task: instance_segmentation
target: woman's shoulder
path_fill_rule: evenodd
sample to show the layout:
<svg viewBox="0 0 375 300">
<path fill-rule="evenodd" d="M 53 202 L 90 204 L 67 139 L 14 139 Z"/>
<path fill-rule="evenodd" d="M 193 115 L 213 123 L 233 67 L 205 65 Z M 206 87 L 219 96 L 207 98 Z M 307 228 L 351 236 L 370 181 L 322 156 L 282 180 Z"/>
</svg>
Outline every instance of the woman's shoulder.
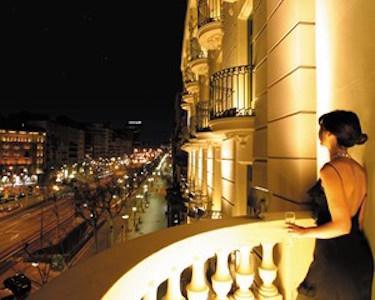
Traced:
<svg viewBox="0 0 375 300">
<path fill-rule="evenodd" d="M 336 158 L 324 164 L 320 171 L 328 169 L 331 167 L 337 169 L 346 168 L 350 167 L 351 168 L 355 167 L 363 171 L 364 171 L 364 167 L 358 162 L 355 159 L 351 158 Z"/>
<path fill-rule="evenodd" d="M 330 161 L 324 164 L 322 168 L 320 170 L 320 178 L 323 178 L 327 176 L 331 176 L 333 172 L 334 173 L 340 177 L 344 179 L 345 178 L 351 178 L 354 176 L 362 176 L 362 175 L 366 177 L 366 173 L 364 167 L 359 163 L 355 160 L 351 158 L 339 158 Z"/>
</svg>

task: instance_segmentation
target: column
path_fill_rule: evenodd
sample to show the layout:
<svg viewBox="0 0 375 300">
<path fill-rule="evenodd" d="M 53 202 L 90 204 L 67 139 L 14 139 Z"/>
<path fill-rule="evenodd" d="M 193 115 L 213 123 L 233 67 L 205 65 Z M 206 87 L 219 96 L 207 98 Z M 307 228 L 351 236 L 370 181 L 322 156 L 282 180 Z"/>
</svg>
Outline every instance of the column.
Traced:
<svg viewBox="0 0 375 300">
<path fill-rule="evenodd" d="M 188 299 L 191 300 L 207 300 L 208 298 L 209 288 L 206 281 L 205 272 L 205 261 L 199 257 L 196 257 L 193 264 L 192 269 L 192 276 L 190 284 L 186 287 L 187 291 Z"/>
<path fill-rule="evenodd" d="M 252 247 L 248 246 L 249 247 L 242 247 L 239 251 L 239 266 L 236 271 L 236 282 L 239 287 L 234 294 L 234 298 L 237 300 L 254 299 L 254 296 L 250 288 L 252 286 L 254 278 L 254 273 L 251 264 L 250 258 Z"/>
<path fill-rule="evenodd" d="M 263 242 L 261 243 L 263 251 L 262 260 L 261 266 L 258 269 L 260 278 L 262 279 L 262 284 L 259 289 L 258 294 L 258 300 L 268 299 L 277 300 L 281 300 L 282 298 L 273 282 L 276 278 L 277 274 L 277 268 L 274 263 L 273 258 L 273 249 L 276 242 Z"/>
<path fill-rule="evenodd" d="M 220 211 L 222 210 L 221 197 L 221 185 L 222 181 L 221 170 L 221 156 L 220 154 L 221 150 L 219 145 L 215 145 L 213 151 L 214 151 L 213 172 L 213 185 L 212 206 L 212 210 L 216 211 Z"/>
<path fill-rule="evenodd" d="M 231 275 L 229 271 L 228 262 L 228 257 L 230 250 L 226 249 L 220 249 L 216 255 L 217 259 L 216 264 L 216 270 L 215 274 L 211 277 L 212 283 L 212 287 L 216 294 L 216 300 L 228 300 L 227 296 L 232 286 L 232 279 Z"/>
<path fill-rule="evenodd" d="M 179 272 L 174 268 L 173 267 L 171 275 L 168 279 L 167 290 L 167 292 L 163 300 L 185 300 L 185 299 L 182 295 L 180 289 L 180 272 Z"/>
<path fill-rule="evenodd" d="M 207 147 L 203 147 L 201 151 L 202 151 L 202 165 L 201 163 L 202 169 L 202 178 L 201 189 L 202 201 L 204 201 L 205 205 L 207 205 L 208 197 L 207 198 L 208 193 L 207 180 Z"/>
</svg>

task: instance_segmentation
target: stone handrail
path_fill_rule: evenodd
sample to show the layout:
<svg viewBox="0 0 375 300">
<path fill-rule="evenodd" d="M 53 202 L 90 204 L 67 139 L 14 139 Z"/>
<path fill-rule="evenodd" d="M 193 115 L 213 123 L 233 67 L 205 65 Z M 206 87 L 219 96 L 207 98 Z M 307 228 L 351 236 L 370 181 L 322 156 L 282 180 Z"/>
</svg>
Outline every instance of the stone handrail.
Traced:
<svg viewBox="0 0 375 300">
<path fill-rule="evenodd" d="M 219 220 L 204 220 L 191 224 L 169 228 L 132 240 L 103 252 L 83 262 L 60 276 L 33 295 L 30 299 L 109 299 L 146 300 L 157 299 L 157 289 L 164 281 L 168 280 L 167 290 L 164 299 L 169 300 L 185 299 L 182 295 L 180 288 L 181 271 L 192 266 L 192 274 L 190 282 L 183 293 L 190 299 L 208 299 L 209 295 L 215 293 L 218 299 L 227 299 L 226 295 L 232 290 L 235 299 L 254 299 L 253 291 L 257 299 L 293 299 L 293 295 L 298 279 L 302 278 L 304 270 L 296 270 L 294 265 L 298 256 L 294 251 L 301 251 L 300 240 L 293 239 L 288 235 L 284 221 L 284 213 L 267 213 L 263 220 L 253 220 L 245 217 Z M 313 220 L 307 212 L 297 212 L 296 223 L 305 226 L 312 226 Z M 214 275 L 207 280 L 206 275 L 207 260 L 216 256 L 216 266 Z M 256 274 L 255 259 L 252 249 L 257 246 L 261 246 L 262 253 Z M 228 258 L 236 250 L 235 261 L 232 265 L 228 263 Z M 274 261 L 274 246 L 278 244 L 279 257 Z M 232 284 L 235 279 L 236 284 L 234 292 Z M 302 257 L 311 257 L 304 252 Z M 277 279 L 278 267 L 281 274 Z M 310 260 L 304 264 L 306 269 Z M 273 285 L 276 278 L 277 285 Z M 299 278 L 294 278 L 299 274 Z"/>
</svg>

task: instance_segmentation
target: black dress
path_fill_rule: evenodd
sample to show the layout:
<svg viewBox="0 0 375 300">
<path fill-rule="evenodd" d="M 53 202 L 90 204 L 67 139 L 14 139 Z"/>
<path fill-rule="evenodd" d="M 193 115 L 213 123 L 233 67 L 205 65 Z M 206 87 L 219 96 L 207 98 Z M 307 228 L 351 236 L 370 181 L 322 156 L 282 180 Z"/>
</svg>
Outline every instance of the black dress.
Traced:
<svg viewBox="0 0 375 300">
<path fill-rule="evenodd" d="M 373 259 L 369 245 L 363 233 L 359 228 L 359 207 L 358 211 L 352 219 L 352 225 L 350 233 L 346 235 L 330 239 L 316 239 L 316 243 L 313 261 L 305 278 L 298 288 L 299 298 L 323 300 L 370 300 L 373 271 Z M 324 191 L 319 180 L 308 192 L 311 198 L 317 225 L 321 225 L 331 221 L 331 217 Z"/>
</svg>

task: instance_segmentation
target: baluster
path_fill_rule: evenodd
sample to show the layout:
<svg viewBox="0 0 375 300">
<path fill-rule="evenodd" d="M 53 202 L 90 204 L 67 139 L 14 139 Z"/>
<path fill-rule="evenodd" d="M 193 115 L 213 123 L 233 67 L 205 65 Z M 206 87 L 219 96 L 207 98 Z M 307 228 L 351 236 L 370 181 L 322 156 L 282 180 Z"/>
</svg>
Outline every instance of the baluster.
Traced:
<svg viewBox="0 0 375 300">
<path fill-rule="evenodd" d="M 207 300 L 208 298 L 209 288 L 206 281 L 205 268 L 205 263 L 202 258 L 196 257 L 192 266 L 192 276 L 191 281 L 186 288 L 187 290 L 188 299 L 191 300 Z"/>
<path fill-rule="evenodd" d="M 250 107 L 249 102 L 251 98 L 250 96 L 251 88 L 249 77 L 248 66 L 246 66 L 244 70 L 245 73 L 244 78 L 245 76 L 244 82 L 245 80 L 245 90 L 244 103 L 244 107 L 245 115 L 248 115 Z"/>
<path fill-rule="evenodd" d="M 149 291 L 143 298 L 143 300 L 157 300 L 157 288 L 154 282 L 150 282 L 149 285 Z"/>
<path fill-rule="evenodd" d="M 221 117 L 225 110 L 225 92 L 224 77 L 222 72 L 220 75 L 221 97 L 222 101 L 222 103 L 221 101 L 222 105 L 221 109 L 220 114 Z"/>
<path fill-rule="evenodd" d="M 213 290 L 215 291 L 217 300 L 224 300 L 228 299 L 227 296 L 231 288 L 233 280 L 230 274 L 228 265 L 228 261 L 229 249 L 222 249 L 217 252 L 216 270 L 215 274 L 211 277 Z"/>
<path fill-rule="evenodd" d="M 237 300 L 254 299 L 254 294 L 250 291 L 254 278 L 254 274 L 251 266 L 250 259 L 250 255 L 252 247 L 248 246 L 246 247 L 242 247 L 239 252 L 239 265 L 237 269 L 235 274 L 236 282 L 239 287 L 234 294 L 234 298 Z"/>
<path fill-rule="evenodd" d="M 182 296 L 180 288 L 180 274 L 175 267 L 174 269 L 173 267 L 170 277 L 168 278 L 167 291 L 166 295 L 163 298 L 163 300 L 185 300 L 185 297 Z"/>
<path fill-rule="evenodd" d="M 232 84 L 233 75 L 230 70 L 231 69 L 227 69 L 226 72 L 225 77 L 226 75 L 226 96 L 227 94 L 226 101 L 226 105 L 225 109 L 227 112 L 229 117 L 230 112 L 231 107 L 232 109 L 232 94 L 233 82 Z"/>
<path fill-rule="evenodd" d="M 276 278 L 277 274 L 277 268 L 274 263 L 273 258 L 273 249 L 276 242 L 264 242 L 261 243 L 263 251 L 263 256 L 261 265 L 258 269 L 260 278 L 261 278 L 263 283 L 259 289 L 258 294 L 258 300 L 269 299 L 282 299 L 282 298 L 273 282 Z"/>
<path fill-rule="evenodd" d="M 246 107 L 245 103 L 246 99 L 246 89 L 247 89 L 245 77 L 246 75 L 244 66 L 241 66 L 240 68 L 241 80 L 240 79 L 241 85 L 241 90 L 240 101 L 238 109 L 239 114 L 241 115 L 245 115 Z"/>
</svg>

